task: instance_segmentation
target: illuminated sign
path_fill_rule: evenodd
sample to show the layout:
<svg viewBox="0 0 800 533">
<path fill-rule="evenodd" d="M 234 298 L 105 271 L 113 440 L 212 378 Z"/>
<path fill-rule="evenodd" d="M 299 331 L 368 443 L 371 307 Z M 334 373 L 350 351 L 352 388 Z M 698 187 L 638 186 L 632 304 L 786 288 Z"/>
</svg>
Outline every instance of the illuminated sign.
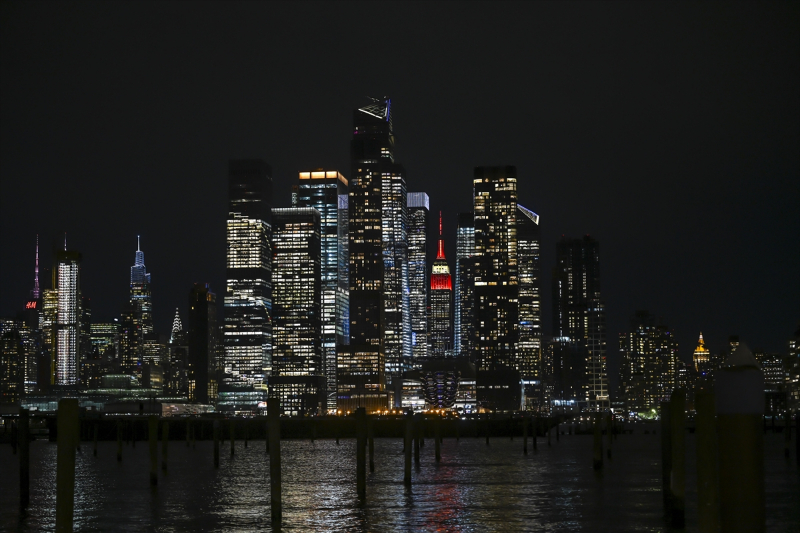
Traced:
<svg viewBox="0 0 800 533">
<path fill-rule="evenodd" d="M 25 309 L 37 309 L 38 305 L 38 302 L 35 300 L 31 300 L 33 301 L 28 301 L 25 306 Z"/>
</svg>

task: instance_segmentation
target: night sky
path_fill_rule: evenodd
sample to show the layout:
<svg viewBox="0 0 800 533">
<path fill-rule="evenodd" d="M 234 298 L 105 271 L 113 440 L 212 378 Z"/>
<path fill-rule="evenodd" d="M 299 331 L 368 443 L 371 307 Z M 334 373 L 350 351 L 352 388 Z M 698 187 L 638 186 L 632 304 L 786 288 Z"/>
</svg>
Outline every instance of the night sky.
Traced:
<svg viewBox="0 0 800 533">
<path fill-rule="evenodd" d="M 800 319 L 800 14 L 799 3 L 384 3 L 4 2 L 0 4 L 0 316 L 12 316 L 23 305 L 33 285 L 35 235 L 40 234 L 42 267 L 49 267 L 66 230 L 69 248 L 83 252 L 82 289 L 91 300 L 96 322 L 117 317 L 126 299 L 138 233 L 152 282 L 156 329 L 167 333 L 176 307 L 185 315 L 191 283 L 208 282 L 221 299 L 223 295 L 228 158 L 264 158 L 273 168 L 275 206 L 288 206 L 298 170 L 338 168 L 348 177 L 352 110 L 367 103 L 366 95 L 392 97 L 397 161 L 405 165 L 409 190 L 429 193 L 432 213 L 443 211 L 449 260 L 454 259 L 456 214 L 471 209 L 474 165 L 516 165 L 520 203 L 541 215 L 545 333 L 551 330 L 551 273 L 557 239 L 590 234 L 600 241 L 603 296 L 607 309 L 609 355 L 617 354 L 617 338 L 636 309 L 648 309 L 676 331 L 682 357 L 688 360 L 700 330 L 715 353 L 735 333 L 752 347 L 783 353 Z"/>
</svg>

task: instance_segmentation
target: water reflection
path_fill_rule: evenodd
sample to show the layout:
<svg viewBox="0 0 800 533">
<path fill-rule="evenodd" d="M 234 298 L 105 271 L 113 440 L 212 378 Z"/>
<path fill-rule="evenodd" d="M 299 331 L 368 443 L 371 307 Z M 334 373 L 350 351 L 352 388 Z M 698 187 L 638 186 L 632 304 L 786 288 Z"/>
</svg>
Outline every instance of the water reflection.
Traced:
<svg viewBox="0 0 800 533">
<path fill-rule="evenodd" d="M 521 442 L 496 439 L 487 447 L 482 439 L 444 440 L 441 463 L 435 463 L 433 441 L 422 448 L 420 467 L 412 471 L 412 488 L 403 485 L 403 456 L 401 439 L 375 441 L 376 472 L 368 474 L 366 502 L 356 497 L 354 440 L 331 441 L 282 441 L 284 511 L 280 531 L 433 531 L 456 532 L 501 531 L 671 531 L 663 524 L 658 438 L 651 435 L 622 436 L 615 443 L 614 461 L 607 461 L 601 477 L 592 471 L 591 436 L 572 436 L 523 456 Z M 148 446 L 124 446 L 122 463 L 116 461 L 116 442 L 100 442 L 98 458 L 85 443 L 77 459 L 75 515 L 75 531 L 274 531 L 270 519 L 269 469 L 263 441 L 251 442 L 247 449 L 239 441 L 231 458 L 228 445 L 221 447 L 220 469 L 213 469 L 211 442 L 198 442 L 193 449 L 178 441 L 170 444 L 168 472 L 159 472 L 159 485 L 150 489 Z M 38 440 L 31 445 L 31 504 L 26 514 L 18 511 L 18 469 L 9 446 L 0 447 L 0 529 L 26 532 L 54 530 L 56 445 Z M 768 531 L 797 531 L 800 516 L 796 501 L 800 486 L 795 465 L 784 462 L 781 440 L 767 436 L 767 479 Z M 691 532 L 697 521 L 693 474 L 693 438 L 687 438 L 687 530 Z"/>
</svg>

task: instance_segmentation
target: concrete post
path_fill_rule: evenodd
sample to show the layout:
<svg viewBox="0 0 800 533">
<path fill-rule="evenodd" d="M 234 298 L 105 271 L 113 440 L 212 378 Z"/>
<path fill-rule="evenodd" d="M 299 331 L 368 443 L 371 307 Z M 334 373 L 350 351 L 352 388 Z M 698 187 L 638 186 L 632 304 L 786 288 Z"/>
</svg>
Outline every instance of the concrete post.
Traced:
<svg viewBox="0 0 800 533">
<path fill-rule="evenodd" d="M 77 399 L 65 399 L 59 400 L 59 405 L 57 417 L 57 456 L 56 497 L 56 533 L 73 532 L 73 523 L 75 478 L 75 457 L 79 434 L 79 404 Z"/>
<path fill-rule="evenodd" d="M 662 494 L 665 512 L 666 517 L 671 517 L 672 502 L 671 497 L 670 481 L 672 468 L 672 453 L 671 449 L 672 445 L 671 430 L 671 415 L 670 402 L 665 401 L 660 403 L 661 425 L 662 472 Z"/>
<path fill-rule="evenodd" d="M 22 509 L 28 508 L 29 500 L 29 495 L 30 477 L 29 473 L 30 461 L 29 448 L 30 444 L 29 419 L 29 410 L 21 408 L 19 412 L 19 455 L 20 465 L 19 469 L 20 477 L 20 504 Z"/>
<path fill-rule="evenodd" d="M 154 415 L 150 415 L 148 418 L 148 434 L 150 463 L 150 485 L 156 486 L 158 482 L 158 417 Z"/>
<path fill-rule="evenodd" d="M 670 404 L 671 418 L 671 450 L 672 454 L 670 484 L 672 503 L 671 523 L 674 528 L 683 528 L 685 524 L 685 484 L 686 472 L 685 457 L 686 453 L 685 402 L 685 389 L 677 389 L 672 392 Z"/>
<path fill-rule="evenodd" d="M 601 425 L 602 421 L 602 413 L 598 412 L 594 414 L 593 443 L 593 466 L 594 470 L 601 470 L 603 466 L 602 439 Z"/>
<path fill-rule="evenodd" d="M 213 420 L 213 456 L 214 468 L 219 468 L 219 463 L 220 431 L 220 427 L 219 420 Z"/>
<path fill-rule="evenodd" d="M 268 398 L 268 405 L 269 432 L 270 450 L 270 460 L 271 518 L 273 523 L 280 522 L 282 518 L 282 498 L 281 461 L 280 438 L 280 404 L 278 398 Z"/>
<path fill-rule="evenodd" d="M 699 391 L 695 395 L 696 417 L 696 453 L 697 475 L 698 525 L 701 533 L 719 533 L 720 529 L 719 502 L 719 481 L 717 447 L 718 449 L 715 410 L 715 398 L 713 392 Z"/>
<path fill-rule="evenodd" d="M 756 533 L 765 532 L 764 438 L 761 427 L 765 404 L 763 373 L 749 349 L 742 343 L 726 361 L 722 369 L 716 372 L 714 385 L 716 400 L 719 448 L 720 502 L 721 530 L 727 533 L 749 532 Z"/>
<path fill-rule="evenodd" d="M 162 471 L 167 472 L 168 447 L 169 435 L 169 422 L 165 419 L 162 424 L 162 454 L 161 452 L 162 460 Z"/>
<path fill-rule="evenodd" d="M 404 448 L 405 459 L 404 464 L 404 483 L 410 486 L 411 482 L 411 460 L 412 446 L 413 424 L 413 414 L 409 411 L 406 415 L 405 427 Z"/>
<path fill-rule="evenodd" d="M 357 471 L 357 493 L 359 498 L 365 498 L 366 494 L 366 442 L 367 438 L 366 417 L 366 409 L 360 406 L 355 412 L 356 420 L 357 445 L 356 447 L 357 459 L 356 463 Z"/>
</svg>

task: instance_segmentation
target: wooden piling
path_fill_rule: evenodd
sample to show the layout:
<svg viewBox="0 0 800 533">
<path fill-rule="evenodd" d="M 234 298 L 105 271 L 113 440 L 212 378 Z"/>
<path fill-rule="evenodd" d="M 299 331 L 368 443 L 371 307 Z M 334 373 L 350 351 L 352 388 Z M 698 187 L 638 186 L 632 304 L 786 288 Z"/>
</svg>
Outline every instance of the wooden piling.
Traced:
<svg viewBox="0 0 800 533">
<path fill-rule="evenodd" d="M 93 425 L 93 456 L 97 457 L 98 447 L 98 437 L 99 425 L 99 421 L 95 421 Z"/>
<path fill-rule="evenodd" d="M 437 463 L 441 462 L 441 416 L 438 416 L 435 422 L 435 460 Z"/>
<path fill-rule="evenodd" d="M 530 418 L 527 414 L 523 416 L 522 424 L 523 432 L 523 454 L 526 455 L 528 454 L 528 434 L 529 428 Z"/>
<path fill-rule="evenodd" d="M 539 421 L 539 417 L 537 416 L 533 419 L 532 436 L 532 443 L 534 452 L 538 451 L 538 445 L 537 441 L 538 433 Z"/>
<path fill-rule="evenodd" d="M 190 447 L 190 439 L 191 423 L 191 419 L 186 419 L 185 441 L 186 447 Z"/>
<path fill-rule="evenodd" d="M 559 442 L 560 440 L 560 435 L 559 418 L 556 418 L 555 433 L 556 431 L 556 441 Z"/>
<path fill-rule="evenodd" d="M 235 430 L 236 428 L 235 423 L 235 419 L 231 418 L 229 428 L 230 436 L 230 455 L 234 457 L 235 449 Z"/>
<path fill-rule="evenodd" d="M 685 389 L 677 389 L 672 392 L 670 404 L 671 415 L 671 436 L 672 444 L 671 449 L 672 455 L 670 483 L 672 502 L 671 525 L 676 528 L 683 528 L 685 524 L 685 482 L 686 474 L 685 455 L 686 451 L 685 406 Z"/>
<path fill-rule="evenodd" d="M 486 413 L 485 422 L 485 441 L 486 445 L 490 445 L 490 426 L 489 413 Z"/>
<path fill-rule="evenodd" d="M 662 492 L 665 514 L 667 517 L 671 516 L 671 509 L 672 505 L 670 483 L 670 479 L 672 468 L 672 455 L 671 448 L 672 444 L 671 433 L 671 415 L 670 402 L 666 401 L 660 403 L 661 426 L 662 476 Z"/>
<path fill-rule="evenodd" d="M 116 423 L 117 437 L 117 461 L 121 463 L 122 457 L 122 453 L 123 441 L 122 437 L 123 429 L 123 422 L 121 419 L 117 419 Z"/>
<path fill-rule="evenodd" d="M 602 419 L 602 413 L 598 412 L 594 416 L 594 424 L 593 433 L 594 437 L 593 442 L 593 466 L 594 470 L 601 470 L 603 466 L 602 439 L 601 427 Z"/>
<path fill-rule="evenodd" d="M 404 484 L 411 486 L 411 460 L 412 446 L 413 424 L 413 414 L 409 411 L 406 415 L 404 443 L 404 453 L 405 457 L 404 464 Z"/>
<path fill-rule="evenodd" d="M 213 458 L 214 468 L 219 468 L 219 457 L 220 435 L 220 427 L 219 420 L 213 420 Z"/>
<path fill-rule="evenodd" d="M 611 413 L 607 413 L 606 418 L 607 444 L 606 456 L 609 460 L 612 459 L 612 451 L 613 429 L 613 418 Z"/>
<path fill-rule="evenodd" d="M 787 410 L 784 414 L 784 453 L 786 460 L 790 459 L 791 430 L 791 418 L 790 414 Z"/>
<path fill-rule="evenodd" d="M 265 449 L 268 454 L 270 451 L 270 444 L 269 431 L 270 427 L 269 418 L 267 418 L 267 420 L 265 428 Z"/>
<path fill-rule="evenodd" d="M 414 415 L 415 420 L 414 429 L 414 460 L 415 464 L 419 465 L 420 449 L 420 432 L 421 428 L 420 419 L 421 415 Z"/>
<path fill-rule="evenodd" d="M 56 487 L 56 519 L 55 530 L 59 533 L 73 532 L 74 495 L 75 485 L 75 461 L 76 449 L 79 436 L 79 404 L 77 399 L 65 399 L 59 401 L 57 420 L 57 464 Z"/>
<path fill-rule="evenodd" d="M 714 393 L 705 391 L 698 391 L 695 396 L 696 416 L 696 454 L 697 476 L 698 528 L 701 533 L 719 533 L 720 529 L 718 472 L 717 437 Z"/>
<path fill-rule="evenodd" d="M 371 473 L 375 471 L 374 458 L 374 429 L 373 424 L 374 420 L 370 420 L 368 423 L 368 442 L 369 464 L 369 469 Z"/>
<path fill-rule="evenodd" d="M 282 505 L 281 460 L 280 437 L 280 404 L 278 398 L 268 398 L 268 405 L 269 434 L 270 448 L 270 484 L 271 518 L 273 523 L 280 522 L 282 518 Z"/>
<path fill-rule="evenodd" d="M 156 486 L 158 482 L 158 417 L 154 415 L 150 415 L 148 418 L 148 434 L 150 463 L 150 485 Z"/>
<path fill-rule="evenodd" d="M 550 446 L 551 446 L 551 432 L 552 428 L 550 425 L 549 418 L 546 423 L 547 423 L 547 445 Z"/>
<path fill-rule="evenodd" d="M 29 415 L 29 410 L 21 408 L 19 412 L 19 429 L 18 433 L 19 441 L 19 456 L 20 464 L 19 468 L 20 478 L 20 505 L 22 509 L 28 508 L 29 500 L 30 474 L 29 476 L 30 461 L 29 446 L 30 448 Z"/>
<path fill-rule="evenodd" d="M 166 473 L 167 471 L 168 448 L 169 434 L 169 423 L 166 419 L 162 423 L 162 450 L 161 454 L 162 460 L 162 471 Z"/>
<path fill-rule="evenodd" d="M 357 438 L 356 447 L 357 493 L 359 498 L 365 498 L 366 494 L 366 442 L 367 438 L 366 417 L 366 409 L 360 406 L 356 411 L 356 434 Z"/>
</svg>

